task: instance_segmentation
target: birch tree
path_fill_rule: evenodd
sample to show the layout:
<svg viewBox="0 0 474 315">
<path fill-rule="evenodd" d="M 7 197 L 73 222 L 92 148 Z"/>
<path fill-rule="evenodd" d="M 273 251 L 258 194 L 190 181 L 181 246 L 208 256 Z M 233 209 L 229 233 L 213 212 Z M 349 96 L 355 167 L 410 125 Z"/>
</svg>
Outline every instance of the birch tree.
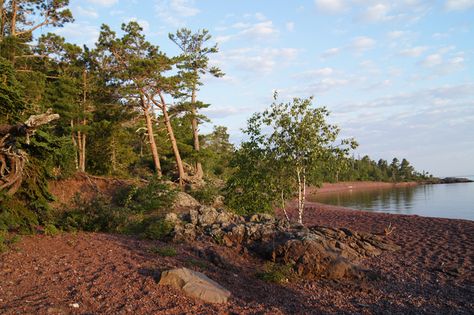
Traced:
<svg viewBox="0 0 474 315">
<path fill-rule="evenodd" d="M 249 140 L 243 143 L 241 149 L 250 150 L 250 154 L 258 153 L 261 164 L 257 170 L 253 165 L 248 167 L 254 169 L 253 178 L 260 181 L 257 185 L 246 185 L 262 191 L 262 195 L 271 200 L 274 205 L 281 205 L 288 219 L 289 218 L 285 210 L 285 200 L 292 198 L 297 198 L 298 222 L 302 224 L 306 199 L 306 189 L 308 185 L 317 185 L 323 180 L 323 170 L 328 169 L 329 165 L 339 163 L 358 144 L 352 139 L 337 140 L 340 130 L 336 125 L 328 124 L 327 119 L 330 112 L 324 107 L 313 107 L 311 98 L 306 99 L 296 98 L 292 102 L 282 103 L 273 103 L 270 108 L 261 113 L 254 114 L 249 120 L 247 128 L 243 132 L 248 136 Z M 237 164 L 238 168 L 230 182 L 235 184 L 237 178 L 247 172 L 245 165 Z M 243 195 L 250 193 L 254 194 L 258 192 L 247 192 L 245 186 L 238 186 Z"/>
</svg>

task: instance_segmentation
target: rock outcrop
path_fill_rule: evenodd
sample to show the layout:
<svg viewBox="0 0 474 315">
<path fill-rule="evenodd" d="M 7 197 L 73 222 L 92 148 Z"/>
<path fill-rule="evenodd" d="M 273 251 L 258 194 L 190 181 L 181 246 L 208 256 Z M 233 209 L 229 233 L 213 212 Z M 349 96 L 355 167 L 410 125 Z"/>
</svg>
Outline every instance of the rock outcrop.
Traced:
<svg viewBox="0 0 474 315">
<path fill-rule="evenodd" d="M 359 278 L 367 276 L 367 272 L 357 265 L 362 259 L 379 255 L 384 251 L 393 251 L 401 248 L 384 237 L 366 233 L 360 233 L 346 229 L 338 229 L 319 226 L 307 227 L 298 224 L 292 225 L 286 221 L 267 214 L 260 214 L 244 217 L 208 206 L 201 206 L 178 215 L 173 213 L 168 214 L 166 219 L 174 223 L 173 239 L 178 242 L 208 239 L 218 244 L 230 247 L 246 248 L 262 258 L 285 264 L 291 264 L 297 273 L 306 278 L 322 277 L 331 279 L 348 278 Z"/>
</svg>

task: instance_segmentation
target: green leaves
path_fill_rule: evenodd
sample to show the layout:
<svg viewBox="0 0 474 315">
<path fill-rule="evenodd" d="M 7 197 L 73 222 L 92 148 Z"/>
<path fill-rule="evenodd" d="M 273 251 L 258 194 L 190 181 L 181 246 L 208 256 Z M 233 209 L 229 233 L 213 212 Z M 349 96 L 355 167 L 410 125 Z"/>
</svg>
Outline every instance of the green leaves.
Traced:
<svg viewBox="0 0 474 315">
<path fill-rule="evenodd" d="M 281 198 L 286 199 L 293 197 L 306 184 L 318 185 L 322 180 L 325 170 L 337 168 L 344 160 L 349 151 L 357 145 L 353 139 L 345 139 L 338 141 L 339 127 L 326 122 L 329 112 L 325 107 L 313 107 L 311 98 L 304 99 L 296 98 L 291 102 L 283 103 L 273 103 L 270 108 L 261 113 L 256 113 L 248 120 L 247 127 L 243 130 L 248 138 L 237 152 L 231 163 L 236 167 L 236 171 L 230 179 L 227 187 L 229 206 L 237 207 L 239 211 L 250 213 L 270 210 L 278 202 L 282 202 Z"/>
</svg>

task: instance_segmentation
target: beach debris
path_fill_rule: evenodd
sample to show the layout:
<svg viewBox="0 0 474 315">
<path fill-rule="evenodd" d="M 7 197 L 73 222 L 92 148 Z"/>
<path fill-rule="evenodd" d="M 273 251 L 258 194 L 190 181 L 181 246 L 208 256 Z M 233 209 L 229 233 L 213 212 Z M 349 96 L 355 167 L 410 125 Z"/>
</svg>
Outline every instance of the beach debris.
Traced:
<svg viewBox="0 0 474 315">
<path fill-rule="evenodd" d="M 391 221 L 388 226 L 385 229 L 384 227 L 384 232 L 385 236 L 387 236 L 391 234 L 392 234 L 395 229 L 395 226 L 392 226 Z"/>
<path fill-rule="evenodd" d="M 169 285 L 177 289 L 182 291 L 189 296 L 211 303 L 226 303 L 231 295 L 230 291 L 229 291 L 216 282 L 212 280 L 202 273 L 185 268 L 177 268 L 162 272 L 159 283 L 161 285 Z"/>
</svg>

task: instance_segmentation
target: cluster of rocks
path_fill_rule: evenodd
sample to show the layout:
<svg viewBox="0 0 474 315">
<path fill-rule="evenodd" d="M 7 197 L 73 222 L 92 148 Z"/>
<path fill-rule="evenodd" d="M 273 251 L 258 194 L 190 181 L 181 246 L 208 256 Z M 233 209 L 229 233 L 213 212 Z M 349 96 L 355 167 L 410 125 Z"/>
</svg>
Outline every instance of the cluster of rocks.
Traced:
<svg viewBox="0 0 474 315">
<path fill-rule="evenodd" d="M 332 279 L 365 277 L 371 273 L 361 269 L 358 265 L 361 259 L 380 255 L 384 250 L 393 251 L 400 248 L 382 236 L 365 233 L 360 233 L 346 229 L 339 229 L 317 226 L 308 228 L 298 224 L 291 224 L 285 220 L 276 218 L 268 214 L 257 214 L 246 217 L 237 215 L 221 209 L 201 205 L 181 213 L 169 213 L 165 219 L 174 224 L 173 239 L 178 242 L 198 240 L 210 240 L 223 246 L 243 248 L 252 252 L 262 258 L 285 264 L 290 264 L 300 276 L 308 279 L 320 277 Z"/>
</svg>

